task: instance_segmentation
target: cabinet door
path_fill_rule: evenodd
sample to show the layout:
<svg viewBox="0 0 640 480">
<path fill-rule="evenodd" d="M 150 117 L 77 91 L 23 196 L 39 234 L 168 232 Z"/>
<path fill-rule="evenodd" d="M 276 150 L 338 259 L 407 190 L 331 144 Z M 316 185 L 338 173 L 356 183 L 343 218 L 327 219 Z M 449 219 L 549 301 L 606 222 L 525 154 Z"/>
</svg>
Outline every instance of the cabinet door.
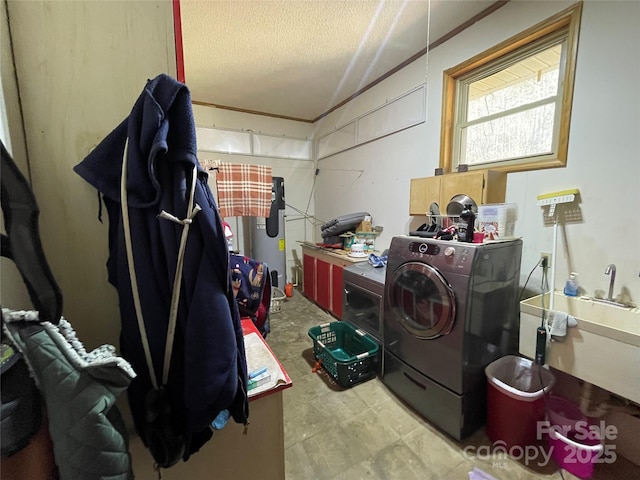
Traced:
<svg viewBox="0 0 640 480">
<path fill-rule="evenodd" d="M 472 198 L 477 205 L 483 203 L 483 195 L 485 176 L 483 171 L 476 172 L 456 173 L 449 174 L 442 176 L 441 187 L 441 203 L 442 201 L 441 211 L 446 212 L 446 208 L 453 197 L 460 194 L 464 194 Z"/>
<path fill-rule="evenodd" d="M 316 300 L 315 287 L 315 280 L 316 276 L 315 267 L 315 263 L 316 259 L 309 255 L 303 254 L 303 292 L 305 296 L 314 301 Z"/>
<path fill-rule="evenodd" d="M 320 259 L 316 259 L 316 301 L 318 305 L 327 310 L 331 311 L 331 304 L 330 300 L 331 291 L 330 282 L 331 278 L 330 275 L 331 264 Z"/>
<path fill-rule="evenodd" d="M 338 265 L 332 265 L 331 276 L 331 287 L 332 305 L 331 312 L 339 319 L 341 319 L 343 314 L 343 267 Z"/>
<path fill-rule="evenodd" d="M 441 200 L 444 206 L 441 210 L 446 211 L 446 206 L 455 195 L 461 194 L 465 194 L 469 196 L 475 201 L 477 205 L 489 203 L 501 203 L 505 202 L 507 174 L 506 172 L 489 170 L 479 170 L 471 172 L 449 174 L 442 176 L 441 185 Z"/>
<path fill-rule="evenodd" d="M 411 179 L 410 186 L 410 206 L 409 204 L 410 215 L 424 215 L 428 212 L 432 202 L 438 203 L 440 198 L 441 180 L 442 176 L 436 176 L 432 177 L 417 178 Z M 444 205 L 439 205 L 441 211 L 444 211 L 446 204 Z"/>
<path fill-rule="evenodd" d="M 482 203 L 486 204 L 491 203 L 504 203 L 506 198 L 506 193 L 507 173 L 502 171 L 495 171 L 489 170 L 485 172 L 485 187 L 483 193 Z"/>
</svg>

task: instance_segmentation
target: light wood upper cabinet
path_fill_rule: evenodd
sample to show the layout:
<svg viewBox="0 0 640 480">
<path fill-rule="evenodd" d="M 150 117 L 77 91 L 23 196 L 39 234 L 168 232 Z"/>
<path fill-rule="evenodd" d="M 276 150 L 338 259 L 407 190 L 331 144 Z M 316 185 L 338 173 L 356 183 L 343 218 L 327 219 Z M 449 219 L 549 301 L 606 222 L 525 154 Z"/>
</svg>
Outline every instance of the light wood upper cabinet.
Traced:
<svg viewBox="0 0 640 480">
<path fill-rule="evenodd" d="M 429 210 L 431 203 L 435 201 L 439 204 L 441 184 L 441 180 L 442 176 L 434 176 L 432 177 L 427 177 L 411 179 L 410 184 L 410 215 L 425 215 Z"/>
<path fill-rule="evenodd" d="M 471 197 L 478 205 L 490 203 L 501 203 L 505 202 L 507 173 L 490 170 L 476 170 L 471 172 L 459 173 L 453 173 L 437 176 L 411 179 L 410 198 L 410 215 L 425 215 L 429 210 L 431 203 L 435 201 L 439 205 L 441 213 L 445 215 L 447 205 L 453 197 L 459 194 L 465 194 Z"/>
</svg>

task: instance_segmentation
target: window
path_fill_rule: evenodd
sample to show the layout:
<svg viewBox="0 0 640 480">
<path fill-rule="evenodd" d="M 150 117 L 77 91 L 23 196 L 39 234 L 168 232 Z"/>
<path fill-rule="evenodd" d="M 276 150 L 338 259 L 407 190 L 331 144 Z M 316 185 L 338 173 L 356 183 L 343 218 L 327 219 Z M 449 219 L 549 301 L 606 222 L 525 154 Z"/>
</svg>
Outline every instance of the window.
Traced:
<svg viewBox="0 0 640 480">
<path fill-rule="evenodd" d="M 258 134 L 248 130 L 235 130 L 212 127 L 196 126 L 197 150 L 203 151 L 256 156 L 302 160 L 312 160 L 312 140 L 298 139 L 281 135 Z"/>
<path fill-rule="evenodd" d="M 475 57 L 444 72 L 444 87 L 440 166 L 446 171 L 451 171 L 461 164 L 467 164 L 470 169 L 477 168 L 517 171 L 566 166 L 578 35 L 582 4 L 578 3 L 526 31 Z"/>
</svg>

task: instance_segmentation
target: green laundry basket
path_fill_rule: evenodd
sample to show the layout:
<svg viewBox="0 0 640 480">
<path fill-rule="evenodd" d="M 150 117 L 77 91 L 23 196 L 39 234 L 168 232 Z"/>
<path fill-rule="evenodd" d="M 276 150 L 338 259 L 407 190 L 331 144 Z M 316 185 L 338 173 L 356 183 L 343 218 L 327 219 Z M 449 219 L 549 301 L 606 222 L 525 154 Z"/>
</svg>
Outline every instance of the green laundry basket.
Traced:
<svg viewBox="0 0 640 480">
<path fill-rule="evenodd" d="M 369 379 L 375 376 L 375 365 L 378 360 L 379 345 L 369 335 L 345 322 L 331 322 L 310 328 L 308 334 L 313 340 L 315 358 L 321 362 L 323 367 L 334 379 L 340 386 L 346 388 Z"/>
</svg>

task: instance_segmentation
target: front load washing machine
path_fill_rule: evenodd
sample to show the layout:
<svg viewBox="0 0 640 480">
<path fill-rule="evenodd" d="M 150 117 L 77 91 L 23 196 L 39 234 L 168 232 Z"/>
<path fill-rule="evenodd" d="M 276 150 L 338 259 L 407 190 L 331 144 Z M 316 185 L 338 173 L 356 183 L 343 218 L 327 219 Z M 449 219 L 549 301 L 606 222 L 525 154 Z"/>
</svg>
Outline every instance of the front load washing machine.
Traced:
<svg viewBox="0 0 640 480">
<path fill-rule="evenodd" d="M 454 438 L 461 439 L 474 431 L 484 423 L 486 415 L 486 382 L 484 368 L 495 359 L 516 352 L 518 335 L 518 296 L 522 241 L 518 240 L 477 244 L 404 236 L 392 238 L 386 272 L 383 320 L 384 358 L 383 382 L 394 392 L 424 416 Z"/>
</svg>

